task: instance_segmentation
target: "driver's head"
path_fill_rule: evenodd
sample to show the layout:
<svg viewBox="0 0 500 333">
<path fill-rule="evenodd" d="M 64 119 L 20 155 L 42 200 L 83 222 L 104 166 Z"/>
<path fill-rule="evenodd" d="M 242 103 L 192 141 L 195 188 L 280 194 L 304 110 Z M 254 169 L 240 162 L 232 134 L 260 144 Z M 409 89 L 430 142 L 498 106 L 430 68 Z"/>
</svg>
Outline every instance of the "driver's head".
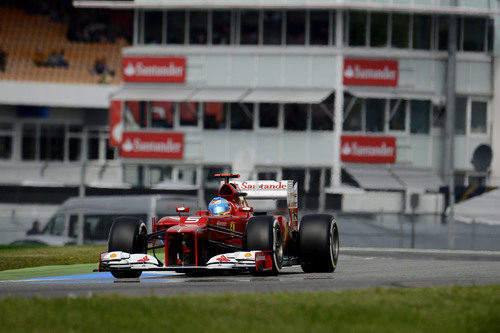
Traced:
<svg viewBox="0 0 500 333">
<path fill-rule="evenodd" d="M 216 215 L 214 216 L 221 215 L 226 215 L 230 213 L 231 212 L 231 208 L 230 204 L 227 200 L 220 197 L 215 197 L 210 203 L 208 207 L 208 209 L 211 215 Z"/>
</svg>

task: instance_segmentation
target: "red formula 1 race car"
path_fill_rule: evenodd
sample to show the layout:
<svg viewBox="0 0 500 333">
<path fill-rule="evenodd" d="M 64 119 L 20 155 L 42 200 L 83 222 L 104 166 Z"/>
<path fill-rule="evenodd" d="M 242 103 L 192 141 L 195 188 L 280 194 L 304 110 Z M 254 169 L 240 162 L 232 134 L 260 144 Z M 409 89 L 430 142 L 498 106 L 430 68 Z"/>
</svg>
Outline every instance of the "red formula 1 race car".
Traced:
<svg viewBox="0 0 500 333">
<path fill-rule="evenodd" d="M 207 211 L 198 211 L 192 216 L 180 216 L 189 212 L 189 207 L 177 207 L 178 216 L 168 216 L 152 222 L 152 232 L 148 234 L 146 224 L 139 220 L 125 217 L 116 219 L 111 227 L 108 242 L 108 252 L 101 253 L 99 269 L 103 271 L 109 271 L 117 278 L 138 278 L 143 271 L 160 271 L 164 270 L 195 274 L 219 271 L 248 271 L 253 274 L 269 273 L 274 274 L 279 273 L 284 266 L 300 265 L 305 272 L 333 272 L 336 268 L 339 252 L 339 234 L 337 224 L 333 216 L 322 214 L 305 215 L 298 225 L 297 184 L 290 180 L 276 181 L 232 181 L 238 174 L 218 174 L 214 177 L 223 179 L 218 193 L 220 197 L 213 199 Z M 262 215 L 253 213 L 253 208 L 247 202 L 255 199 L 286 199 L 289 216 Z M 164 248 L 164 263 L 155 254 L 155 249 Z"/>
</svg>

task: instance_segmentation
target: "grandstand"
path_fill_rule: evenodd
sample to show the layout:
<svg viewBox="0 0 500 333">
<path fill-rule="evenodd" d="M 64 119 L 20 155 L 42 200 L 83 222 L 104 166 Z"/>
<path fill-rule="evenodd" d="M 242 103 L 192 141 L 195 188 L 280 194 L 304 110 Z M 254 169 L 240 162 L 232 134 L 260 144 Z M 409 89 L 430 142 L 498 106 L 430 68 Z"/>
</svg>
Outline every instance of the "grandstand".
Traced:
<svg viewBox="0 0 500 333">
<path fill-rule="evenodd" d="M 27 13 L 21 8 L 0 6 L 0 48 L 7 53 L 7 61 L 5 71 L 0 73 L 0 80 L 33 81 L 45 82 L 94 84 L 100 81 L 99 75 L 92 74 L 91 70 L 96 59 L 105 57 L 109 67 L 114 70 L 115 74 L 108 83 L 115 85 L 121 84 L 121 49 L 129 44 L 124 38 L 118 38 L 113 44 L 104 39 L 100 42 L 79 42 L 67 40 L 68 23 L 55 22 L 47 15 L 33 14 Z M 56 67 L 40 67 L 35 65 L 33 58 L 39 46 L 47 56 L 50 52 L 64 50 L 64 58 L 69 64 L 68 68 Z"/>
</svg>

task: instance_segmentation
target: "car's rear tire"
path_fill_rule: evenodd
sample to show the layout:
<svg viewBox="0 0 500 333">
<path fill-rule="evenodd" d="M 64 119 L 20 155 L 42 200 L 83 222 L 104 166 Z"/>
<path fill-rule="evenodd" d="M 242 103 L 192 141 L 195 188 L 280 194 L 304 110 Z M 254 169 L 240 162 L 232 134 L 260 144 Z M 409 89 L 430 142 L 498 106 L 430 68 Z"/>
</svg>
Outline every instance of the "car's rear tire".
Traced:
<svg viewBox="0 0 500 333">
<path fill-rule="evenodd" d="M 145 237 L 147 233 L 147 229 L 145 224 L 142 221 L 135 218 L 127 217 L 120 217 L 115 219 L 111 227 L 108 240 L 108 252 L 117 251 L 121 251 L 129 253 L 147 253 L 147 242 Z M 138 278 L 142 272 L 134 270 L 111 270 L 112 275 L 116 278 Z"/>
<path fill-rule="evenodd" d="M 299 246 L 301 266 L 304 272 L 333 272 L 337 266 L 339 251 L 339 234 L 337 224 L 333 216 L 324 214 L 311 214 L 303 217 L 300 224 L 299 233 Z"/>
<path fill-rule="evenodd" d="M 277 220 L 272 216 L 257 216 L 249 219 L 246 229 L 246 244 L 249 251 L 253 250 L 272 251 L 272 256 L 273 266 L 270 272 L 272 274 L 276 274 L 280 272 L 283 266 L 283 240 L 280 226 Z M 253 274 L 258 274 L 262 273 L 254 270 L 249 270 Z"/>
</svg>

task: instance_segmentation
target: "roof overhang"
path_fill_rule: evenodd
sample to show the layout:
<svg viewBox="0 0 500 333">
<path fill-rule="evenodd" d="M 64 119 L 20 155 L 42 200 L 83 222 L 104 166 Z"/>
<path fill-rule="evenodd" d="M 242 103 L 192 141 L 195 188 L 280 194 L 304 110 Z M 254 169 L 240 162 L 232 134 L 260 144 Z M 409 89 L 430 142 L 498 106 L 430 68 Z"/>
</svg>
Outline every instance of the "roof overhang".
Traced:
<svg viewBox="0 0 500 333">
<path fill-rule="evenodd" d="M 431 100 L 433 104 L 438 105 L 444 105 L 445 101 L 445 96 L 438 94 L 434 91 L 424 92 L 406 91 L 399 88 L 376 87 L 356 86 L 345 86 L 344 90 L 354 96 L 360 98 L 390 99 L 397 99 L 420 100 Z"/>
<path fill-rule="evenodd" d="M 250 103 L 254 102 L 275 103 L 320 103 L 328 97 L 333 91 L 332 89 L 316 88 L 302 88 L 304 89 L 296 88 L 256 88 L 249 92 L 241 101 Z"/>
<path fill-rule="evenodd" d="M 72 5 L 82 8 L 137 9 L 135 8 L 153 9 L 226 9 L 230 8 L 255 9 L 342 9 L 397 12 L 438 14 L 451 14 L 471 16 L 487 16 L 500 15 L 500 11 L 495 2 L 490 2 L 486 7 L 479 4 L 475 6 L 467 5 L 463 6 L 437 5 L 431 5 L 380 3 L 365 1 L 352 2 L 339 0 L 335 1 L 315 0 L 226 0 L 147 0 L 123 1 L 75 0 Z"/>
</svg>

